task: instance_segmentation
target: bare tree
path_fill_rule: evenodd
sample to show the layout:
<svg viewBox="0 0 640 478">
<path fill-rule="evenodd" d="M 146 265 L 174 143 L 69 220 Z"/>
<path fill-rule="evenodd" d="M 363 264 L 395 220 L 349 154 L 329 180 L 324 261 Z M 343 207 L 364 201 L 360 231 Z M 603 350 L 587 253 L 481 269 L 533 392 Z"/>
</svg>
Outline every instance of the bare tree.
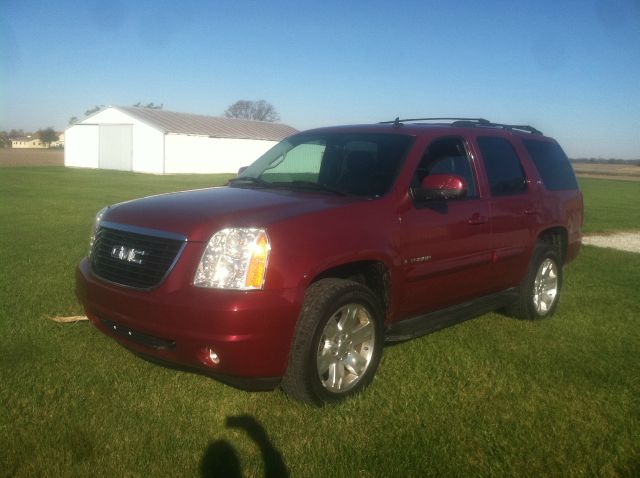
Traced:
<svg viewBox="0 0 640 478">
<path fill-rule="evenodd" d="M 103 105 L 96 105 L 92 108 L 88 109 L 85 111 L 85 115 L 86 117 L 100 110 L 106 106 Z"/>
<path fill-rule="evenodd" d="M 270 103 L 264 100 L 259 100 L 255 101 L 249 100 L 239 100 L 228 107 L 224 114 L 226 117 L 272 122 L 280 121 L 280 117 L 274 106 Z"/>
<path fill-rule="evenodd" d="M 248 100 L 239 100 L 234 103 L 228 107 L 224 114 L 227 117 L 234 118 L 247 119 L 251 119 L 251 111 L 253 102 Z"/>
<path fill-rule="evenodd" d="M 253 119 L 261 121 L 275 122 L 280 120 L 280 116 L 273 105 L 264 100 L 259 100 L 254 103 L 253 108 Z"/>
<path fill-rule="evenodd" d="M 157 105 L 152 102 L 145 104 L 141 103 L 143 102 L 139 102 L 133 105 L 135 107 L 163 110 L 163 104 L 161 104 Z"/>
</svg>

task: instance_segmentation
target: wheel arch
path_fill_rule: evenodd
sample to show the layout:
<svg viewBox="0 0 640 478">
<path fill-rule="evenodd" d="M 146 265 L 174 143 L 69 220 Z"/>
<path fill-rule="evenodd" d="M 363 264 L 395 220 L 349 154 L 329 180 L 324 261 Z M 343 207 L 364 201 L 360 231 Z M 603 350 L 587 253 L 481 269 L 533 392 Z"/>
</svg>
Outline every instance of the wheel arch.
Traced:
<svg viewBox="0 0 640 478">
<path fill-rule="evenodd" d="M 561 265 L 564 265 L 567 257 L 568 237 L 568 233 L 567 229 L 561 226 L 556 226 L 544 230 L 540 232 L 537 238 L 537 242 L 538 242 L 550 245 L 558 255 Z"/>
<path fill-rule="evenodd" d="M 309 284 L 310 285 L 322 279 L 332 278 L 345 279 L 360 283 L 370 289 L 375 296 L 379 298 L 382 309 L 386 315 L 388 313 L 390 301 L 390 286 L 391 280 L 389 268 L 384 262 L 377 260 L 362 260 L 335 265 L 320 272 L 313 277 Z"/>
</svg>

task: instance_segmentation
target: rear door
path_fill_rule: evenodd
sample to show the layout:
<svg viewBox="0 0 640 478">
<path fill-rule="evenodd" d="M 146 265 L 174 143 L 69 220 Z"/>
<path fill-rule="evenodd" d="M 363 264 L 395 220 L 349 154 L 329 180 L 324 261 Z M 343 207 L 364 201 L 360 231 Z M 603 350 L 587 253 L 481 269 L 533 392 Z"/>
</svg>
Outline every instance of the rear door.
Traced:
<svg viewBox="0 0 640 478">
<path fill-rule="evenodd" d="M 498 291 L 518 285 L 526 270 L 539 219 L 539 210 L 533 185 L 527 176 L 521 161 L 511 141 L 507 137 L 477 135 L 475 145 L 483 163 L 490 196 L 489 205 L 492 258 L 492 271 L 490 282 L 492 291 Z"/>
</svg>

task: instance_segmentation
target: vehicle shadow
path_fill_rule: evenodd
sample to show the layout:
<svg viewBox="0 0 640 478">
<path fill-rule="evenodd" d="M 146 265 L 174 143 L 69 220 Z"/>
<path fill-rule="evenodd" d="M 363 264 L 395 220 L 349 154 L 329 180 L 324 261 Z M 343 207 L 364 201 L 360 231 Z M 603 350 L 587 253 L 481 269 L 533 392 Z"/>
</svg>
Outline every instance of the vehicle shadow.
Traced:
<svg viewBox="0 0 640 478">
<path fill-rule="evenodd" d="M 255 442 L 259 449 L 264 463 L 264 478 L 289 477 L 288 471 L 281 454 L 273 445 L 269 439 L 265 429 L 257 420 L 248 415 L 226 417 L 226 427 L 245 431 L 251 440 Z M 209 443 L 202 458 L 200 466 L 201 474 L 203 478 L 221 477 L 238 478 L 243 476 L 240 467 L 240 461 L 234 448 L 227 440 L 217 440 Z"/>
</svg>

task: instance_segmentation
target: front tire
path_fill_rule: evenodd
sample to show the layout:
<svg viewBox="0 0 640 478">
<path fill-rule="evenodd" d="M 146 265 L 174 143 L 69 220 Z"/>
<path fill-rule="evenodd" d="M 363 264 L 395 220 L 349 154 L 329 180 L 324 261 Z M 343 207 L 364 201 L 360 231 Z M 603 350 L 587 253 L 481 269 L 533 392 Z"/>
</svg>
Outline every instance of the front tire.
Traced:
<svg viewBox="0 0 640 478">
<path fill-rule="evenodd" d="M 356 282 L 339 279 L 323 279 L 311 285 L 307 291 L 291 347 L 288 367 L 281 384 L 282 388 L 288 395 L 305 402 L 317 405 L 339 401 L 361 390 L 372 381 L 381 358 L 383 343 L 383 317 L 379 302 L 370 289 Z"/>
<path fill-rule="evenodd" d="M 546 243 L 537 243 L 527 273 L 520 286 L 517 301 L 507 309 L 508 314 L 523 320 L 535 320 L 551 317 L 555 312 L 559 301 L 563 276 L 562 264 L 555 249 Z"/>
</svg>

